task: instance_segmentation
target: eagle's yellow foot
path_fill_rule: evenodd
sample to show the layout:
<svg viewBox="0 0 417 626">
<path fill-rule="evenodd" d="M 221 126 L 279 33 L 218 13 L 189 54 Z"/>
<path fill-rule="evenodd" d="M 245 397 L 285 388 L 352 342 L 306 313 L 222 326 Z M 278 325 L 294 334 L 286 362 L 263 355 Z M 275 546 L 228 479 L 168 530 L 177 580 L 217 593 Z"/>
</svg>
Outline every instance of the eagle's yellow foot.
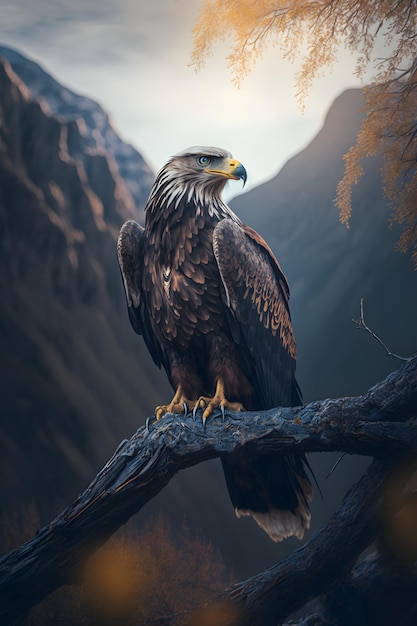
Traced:
<svg viewBox="0 0 417 626">
<path fill-rule="evenodd" d="M 180 388 L 178 388 L 170 404 L 166 405 L 157 406 L 155 409 L 155 416 L 157 420 L 161 419 L 166 413 L 181 414 L 187 414 L 189 410 L 193 409 L 196 401 L 191 401 L 184 396 Z"/>
<path fill-rule="evenodd" d="M 194 406 L 193 414 L 195 414 L 198 409 L 204 409 L 202 418 L 204 428 L 207 419 L 215 410 L 220 409 L 224 419 L 224 414 L 225 410 L 238 412 L 244 410 L 243 404 L 236 402 L 230 402 L 226 399 L 224 391 L 224 385 L 223 381 L 219 380 L 216 385 L 216 389 L 215 394 L 212 398 L 203 396 L 198 399 Z"/>
</svg>

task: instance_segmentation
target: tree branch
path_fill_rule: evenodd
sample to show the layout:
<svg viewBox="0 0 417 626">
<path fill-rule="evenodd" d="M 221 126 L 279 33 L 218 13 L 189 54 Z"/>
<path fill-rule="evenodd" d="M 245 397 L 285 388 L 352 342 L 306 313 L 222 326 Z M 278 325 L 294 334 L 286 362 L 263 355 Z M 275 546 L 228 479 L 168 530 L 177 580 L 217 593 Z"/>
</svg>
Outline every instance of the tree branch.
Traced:
<svg viewBox="0 0 417 626">
<path fill-rule="evenodd" d="M 399 502 L 401 489 L 417 466 L 411 464 L 400 473 L 394 485 L 390 480 L 391 471 L 399 464 L 377 460 L 371 466 L 364 476 L 354 485 L 345 497 L 343 503 L 331 518 L 326 526 L 315 533 L 308 543 L 293 553 L 280 563 L 242 583 L 237 584 L 224 594 L 217 602 L 226 604 L 231 603 L 235 610 L 229 626 L 249 626 L 256 623 L 257 626 L 274 626 L 280 623 L 293 612 L 302 607 L 310 598 L 323 594 L 337 581 L 343 580 L 352 568 L 359 555 L 376 537 L 379 531 L 381 515 L 387 510 L 389 504 L 392 510 L 397 510 L 396 502 Z"/>
<path fill-rule="evenodd" d="M 385 554 L 373 553 L 355 568 L 349 578 L 343 581 L 343 585 L 337 585 L 325 599 L 326 612 L 333 616 L 333 623 L 342 626 L 367 626 L 372 623 L 381 626 L 396 624 L 409 625 L 417 623 L 417 573 L 415 568 L 394 560 Z"/>
<path fill-rule="evenodd" d="M 315 402 L 302 407 L 276 409 L 257 413 L 228 414 L 224 422 L 218 418 L 210 419 L 205 432 L 200 418 L 195 420 L 192 416 L 166 416 L 148 429 L 142 426 L 129 441 L 123 441 L 111 459 L 77 500 L 31 540 L 0 560 L 0 621 L 9 624 L 27 612 L 31 606 L 63 584 L 76 582 L 80 575 L 84 559 L 160 491 L 178 471 L 209 459 L 228 455 L 286 453 L 335 450 L 381 457 L 395 463 L 396 459 L 414 456 L 417 450 L 417 430 L 410 418 L 417 417 L 417 358 L 406 363 L 362 396 Z M 296 566 L 315 568 L 313 555 L 320 559 L 327 556 L 313 550 L 308 558 L 310 547 Z M 381 468 L 372 480 L 370 498 L 375 497 L 386 476 Z M 366 502 L 366 494 L 353 496 L 343 515 L 347 515 L 356 498 Z M 234 601 L 247 593 L 235 590 Z M 336 532 L 340 519 L 328 525 Z M 270 585 L 268 575 L 265 584 Z"/>
<path fill-rule="evenodd" d="M 364 302 L 362 297 L 360 303 L 360 316 L 358 320 L 352 319 L 352 320 L 356 325 L 357 329 L 363 330 L 371 335 L 384 349 L 388 357 L 392 357 L 405 362 L 411 361 L 414 357 L 412 356 L 408 357 L 404 357 L 395 353 L 391 352 L 385 343 L 366 323 L 364 317 Z"/>
</svg>

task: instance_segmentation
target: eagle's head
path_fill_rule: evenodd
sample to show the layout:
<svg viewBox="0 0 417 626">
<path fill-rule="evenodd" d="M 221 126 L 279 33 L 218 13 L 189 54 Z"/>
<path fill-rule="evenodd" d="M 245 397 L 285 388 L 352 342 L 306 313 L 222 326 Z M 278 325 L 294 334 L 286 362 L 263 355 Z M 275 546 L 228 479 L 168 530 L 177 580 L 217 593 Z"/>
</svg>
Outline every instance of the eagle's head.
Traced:
<svg viewBox="0 0 417 626">
<path fill-rule="evenodd" d="M 238 180 L 242 179 L 245 185 L 247 174 L 243 165 L 235 159 L 233 159 L 231 153 L 222 149 L 214 147 L 194 146 L 178 153 L 171 158 L 163 169 L 166 169 L 171 172 L 179 179 L 186 181 L 190 184 L 198 184 L 214 188 L 219 192 L 223 189 L 228 179 Z"/>
<path fill-rule="evenodd" d="M 219 204 L 225 207 L 220 198 L 222 190 L 229 179 L 237 180 L 242 179 L 244 185 L 248 176 L 244 167 L 238 160 L 233 158 L 230 152 L 216 147 L 194 146 L 172 156 L 159 172 L 155 180 L 146 208 L 151 213 L 157 208 L 166 209 L 171 206 L 174 210 L 184 198 L 186 202 L 195 202 L 199 205 L 215 209 Z"/>
</svg>

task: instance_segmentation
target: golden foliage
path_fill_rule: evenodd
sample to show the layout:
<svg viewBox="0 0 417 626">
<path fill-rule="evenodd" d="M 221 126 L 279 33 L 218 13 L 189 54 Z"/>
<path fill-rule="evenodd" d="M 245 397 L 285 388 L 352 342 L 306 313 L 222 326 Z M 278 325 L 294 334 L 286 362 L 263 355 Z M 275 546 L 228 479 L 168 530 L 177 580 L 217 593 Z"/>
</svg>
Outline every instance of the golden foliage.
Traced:
<svg viewBox="0 0 417 626">
<path fill-rule="evenodd" d="M 162 622 L 168 618 L 170 624 L 180 624 L 184 619 L 184 612 L 202 605 L 224 586 L 225 582 L 222 562 L 210 543 L 190 533 L 185 526 L 174 535 L 162 517 L 158 517 L 140 532 L 133 529 L 125 530 L 114 537 L 91 557 L 86 565 L 83 578 L 82 592 L 85 604 L 96 621 L 106 618 L 111 624 L 118 623 L 139 625 Z"/>
<path fill-rule="evenodd" d="M 60 589 L 33 608 L 25 622 L 27 626 L 54 624 L 105 625 L 143 626 L 151 624 L 195 624 L 194 616 L 196 607 L 201 607 L 231 582 L 225 575 L 223 562 L 210 543 L 203 538 L 191 533 L 185 525 L 174 534 L 167 522 L 160 516 L 150 522 L 139 532 L 131 522 L 117 533 L 87 560 L 80 575 L 80 584 Z M 30 507 L 12 516 L 2 518 L 0 526 L 4 549 L 15 547 L 32 535 L 37 527 L 37 516 L 35 507 Z M 219 626 L 221 622 L 220 615 L 230 617 L 230 611 L 219 607 Z"/>
<path fill-rule="evenodd" d="M 363 173 L 362 160 L 368 156 L 381 154 L 383 159 L 382 171 L 384 190 L 393 207 L 393 219 L 402 224 L 403 230 L 399 245 L 402 250 L 411 249 L 417 268 L 417 177 L 416 168 L 417 146 L 417 4 L 411 0 L 285 0 L 205 0 L 193 32 L 195 44 L 192 61 L 197 70 L 201 67 L 215 40 L 231 36 L 234 41 L 228 60 L 235 81 L 238 85 L 268 45 L 278 46 L 285 58 L 292 60 L 302 55 L 302 66 L 296 77 L 297 97 L 302 107 L 313 81 L 336 61 L 339 49 L 343 47 L 357 56 L 356 75 L 364 80 L 366 70 L 372 67 L 374 72 L 371 82 L 364 90 L 366 113 L 356 143 L 345 156 L 345 174 L 337 189 L 336 203 L 340 209 L 340 220 L 348 226 L 351 210 L 351 190 Z M 377 38 L 385 44 L 386 58 L 373 60 Z"/>
<path fill-rule="evenodd" d="M 417 472 L 413 474 L 404 487 L 404 475 L 408 475 L 410 468 L 406 466 L 398 468 L 388 482 L 386 488 L 387 492 L 395 497 L 388 498 L 387 505 L 381 510 L 380 517 L 381 533 L 378 539 L 378 548 L 380 552 L 405 565 L 413 567 L 417 559 Z"/>
<path fill-rule="evenodd" d="M 229 603 L 224 603 L 217 606 L 210 607 L 205 609 L 198 609 L 192 612 L 188 618 L 185 626 L 235 626 L 239 618 L 238 617 L 236 606 Z"/>
</svg>

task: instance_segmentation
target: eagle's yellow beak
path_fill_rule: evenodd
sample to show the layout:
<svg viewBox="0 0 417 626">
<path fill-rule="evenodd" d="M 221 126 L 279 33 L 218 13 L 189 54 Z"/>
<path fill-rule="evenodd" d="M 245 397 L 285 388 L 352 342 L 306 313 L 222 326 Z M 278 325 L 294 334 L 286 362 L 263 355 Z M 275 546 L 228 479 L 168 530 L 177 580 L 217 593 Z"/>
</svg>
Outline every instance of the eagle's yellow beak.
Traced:
<svg viewBox="0 0 417 626">
<path fill-rule="evenodd" d="M 238 180 L 241 179 L 243 180 L 243 185 L 245 185 L 247 178 L 247 173 L 245 168 L 238 160 L 234 159 L 226 159 L 224 162 L 224 167 L 219 168 L 215 169 L 210 167 L 205 169 L 207 173 L 220 175 L 230 179 Z"/>
</svg>

